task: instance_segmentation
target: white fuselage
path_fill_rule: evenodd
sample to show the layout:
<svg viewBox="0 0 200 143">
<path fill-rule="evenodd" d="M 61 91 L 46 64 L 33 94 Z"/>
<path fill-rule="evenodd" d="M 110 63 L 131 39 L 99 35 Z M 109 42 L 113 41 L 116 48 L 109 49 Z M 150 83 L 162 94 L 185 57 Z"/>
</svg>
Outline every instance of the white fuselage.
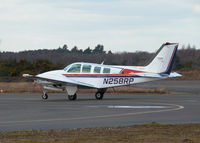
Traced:
<svg viewBox="0 0 200 143">
<path fill-rule="evenodd" d="M 43 73 L 34 76 L 34 78 L 38 83 L 42 85 L 44 89 L 42 98 L 47 100 L 48 96 L 45 90 L 67 90 L 69 100 L 75 100 L 77 96 L 76 97 L 76 93 L 79 87 L 97 88 L 97 91 L 95 95 L 96 99 L 102 99 L 105 92 L 107 88 L 119 86 L 123 86 L 146 82 L 162 79 L 169 77 L 176 77 L 181 75 L 177 73 L 171 73 L 172 65 L 173 65 L 178 45 L 177 43 L 164 43 L 160 48 L 150 63 L 146 66 L 125 66 L 107 65 L 91 63 L 79 62 L 69 65 L 62 70 L 56 70 Z M 32 75 L 24 74 L 25 77 L 32 77 Z"/>
<path fill-rule="evenodd" d="M 66 68 L 62 70 L 58 70 L 47 72 L 37 75 L 37 77 L 45 79 L 53 80 L 58 81 L 85 86 L 96 88 L 106 88 L 120 86 L 129 85 L 144 82 L 152 81 L 154 80 L 158 80 L 158 78 L 154 78 L 150 77 L 151 78 L 144 77 L 140 77 L 136 75 L 134 75 L 134 72 L 138 73 L 139 72 L 146 72 L 141 69 L 146 70 L 142 67 L 122 66 L 105 65 L 99 64 L 88 63 L 84 63 L 80 62 L 82 63 L 75 63 L 70 65 Z M 76 72 L 76 70 L 69 70 L 71 69 L 77 65 L 78 68 Z M 85 69 L 83 68 L 86 67 Z"/>
</svg>

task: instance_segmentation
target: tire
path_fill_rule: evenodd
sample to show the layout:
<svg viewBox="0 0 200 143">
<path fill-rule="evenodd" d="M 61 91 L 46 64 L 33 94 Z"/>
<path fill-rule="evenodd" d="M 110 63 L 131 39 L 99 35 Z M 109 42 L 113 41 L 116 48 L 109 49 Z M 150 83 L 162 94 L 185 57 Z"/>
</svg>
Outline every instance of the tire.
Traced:
<svg viewBox="0 0 200 143">
<path fill-rule="evenodd" d="M 95 98 L 98 100 L 104 99 L 103 98 L 104 94 L 100 92 L 98 92 L 95 94 Z"/>
<path fill-rule="evenodd" d="M 48 100 L 48 95 L 46 93 L 42 95 L 42 99 L 46 100 L 47 98 Z"/>
<path fill-rule="evenodd" d="M 77 94 L 73 94 L 75 95 L 68 95 L 68 99 L 71 100 L 76 100 L 77 98 Z"/>
</svg>

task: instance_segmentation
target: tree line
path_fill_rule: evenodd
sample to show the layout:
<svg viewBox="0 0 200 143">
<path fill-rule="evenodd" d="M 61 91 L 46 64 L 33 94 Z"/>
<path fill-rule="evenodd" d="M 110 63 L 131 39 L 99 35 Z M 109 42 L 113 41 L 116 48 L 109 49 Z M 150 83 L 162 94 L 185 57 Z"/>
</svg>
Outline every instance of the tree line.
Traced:
<svg viewBox="0 0 200 143">
<path fill-rule="evenodd" d="M 3 77 L 11 77 L 20 76 L 25 73 L 34 74 L 36 74 L 44 72 L 48 70 L 48 69 L 51 70 L 55 69 L 60 68 L 60 65 L 56 64 L 54 64 L 46 60 L 40 60 L 32 61 L 32 62 L 25 59 L 15 60 L 17 59 L 8 59 L 6 60 L 0 60 L 0 76 Z"/>
<path fill-rule="evenodd" d="M 29 53 L 27 52 L 36 53 L 44 53 L 48 52 L 57 53 L 72 53 L 87 54 L 104 54 L 108 53 L 108 54 L 112 53 L 110 49 L 108 52 L 104 51 L 104 46 L 100 44 L 97 45 L 97 47 L 96 45 L 94 49 L 92 49 L 89 47 L 84 50 L 82 49 L 80 49 L 76 46 L 75 46 L 70 50 L 66 44 L 64 44 L 61 49 L 61 47 L 60 47 L 56 49 L 45 49 L 33 50 L 18 52 L 21 53 Z"/>
<path fill-rule="evenodd" d="M 0 52 L 0 77 L 7 77 L 5 76 L 12 77 L 21 76 L 23 73 L 36 74 L 50 70 L 61 69 L 70 64 L 74 62 L 85 62 L 100 63 L 104 62 L 105 64 L 118 65 L 144 65 L 153 57 L 155 53 L 141 52 L 127 53 L 129 52 L 117 53 L 112 53 L 112 51 L 104 51 L 104 45 L 97 45 L 94 49 L 88 48 L 84 50 L 76 48 L 76 46 L 70 50 L 68 48 L 66 44 L 62 48 L 47 50 L 48 49 L 38 50 L 34 50 L 18 52 Z M 187 47 L 183 47 L 177 51 L 177 55 L 173 69 L 176 70 L 183 70 L 200 69 L 200 50 L 195 48 L 188 45 Z"/>
</svg>

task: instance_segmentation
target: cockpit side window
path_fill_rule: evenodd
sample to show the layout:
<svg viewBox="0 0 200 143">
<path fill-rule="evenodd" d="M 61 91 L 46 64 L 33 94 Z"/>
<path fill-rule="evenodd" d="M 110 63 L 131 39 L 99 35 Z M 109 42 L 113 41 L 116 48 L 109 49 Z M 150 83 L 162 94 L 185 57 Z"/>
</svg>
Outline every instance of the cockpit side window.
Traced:
<svg viewBox="0 0 200 143">
<path fill-rule="evenodd" d="M 73 64 L 69 69 L 67 72 L 74 73 L 80 73 L 81 65 L 82 64 Z"/>
<path fill-rule="evenodd" d="M 82 73 L 90 73 L 91 71 L 91 65 L 85 64 L 84 64 L 82 68 Z"/>
<path fill-rule="evenodd" d="M 103 73 L 109 74 L 110 72 L 110 68 L 104 68 L 103 71 Z"/>
<path fill-rule="evenodd" d="M 94 67 L 94 69 L 93 73 L 100 73 L 101 71 L 101 67 Z"/>
</svg>

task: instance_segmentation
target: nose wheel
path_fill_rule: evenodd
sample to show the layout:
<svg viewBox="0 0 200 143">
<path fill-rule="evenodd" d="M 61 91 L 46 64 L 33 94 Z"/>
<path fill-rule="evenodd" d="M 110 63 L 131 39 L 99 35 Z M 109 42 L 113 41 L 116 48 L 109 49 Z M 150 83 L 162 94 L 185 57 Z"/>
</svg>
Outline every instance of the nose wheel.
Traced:
<svg viewBox="0 0 200 143">
<path fill-rule="evenodd" d="M 76 100 L 77 98 L 77 94 L 76 93 L 73 95 L 68 95 L 68 99 L 71 100 Z"/>
<path fill-rule="evenodd" d="M 44 100 L 48 99 L 48 94 L 46 93 L 45 92 L 42 96 L 43 101 Z"/>
</svg>

